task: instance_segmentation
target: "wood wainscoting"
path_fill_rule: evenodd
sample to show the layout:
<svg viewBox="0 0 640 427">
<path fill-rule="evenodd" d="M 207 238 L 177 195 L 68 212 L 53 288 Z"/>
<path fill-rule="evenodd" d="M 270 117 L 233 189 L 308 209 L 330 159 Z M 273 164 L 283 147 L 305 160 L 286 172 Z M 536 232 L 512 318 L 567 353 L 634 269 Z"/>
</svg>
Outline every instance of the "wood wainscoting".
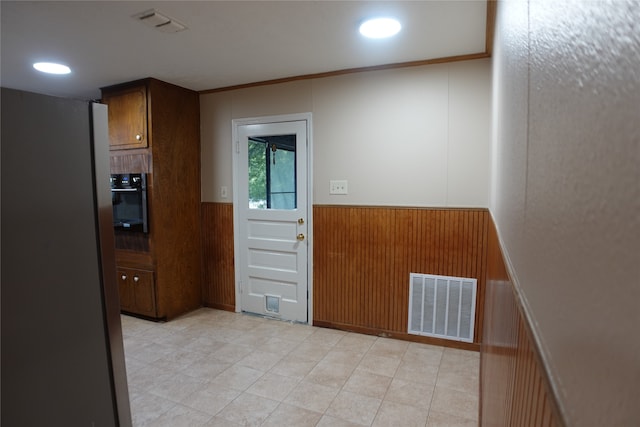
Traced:
<svg viewBox="0 0 640 427">
<path fill-rule="evenodd" d="M 201 203 L 202 248 L 203 260 L 202 264 L 203 304 L 209 307 L 235 312 L 234 248 L 233 223 L 233 205 L 229 203 Z"/>
<path fill-rule="evenodd" d="M 386 207 L 340 206 L 315 205 L 313 212 L 314 231 L 313 236 L 313 316 L 315 325 L 423 342 L 478 350 L 483 322 L 482 314 L 486 258 L 486 243 L 489 215 L 487 209 L 442 209 Z M 473 278 L 478 281 L 474 344 L 417 336 L 408 334 L 409 276 L 411 272 Z"/>
<path fill-rule="evenodd" d="M 337 206 L 315 205 L 313 211 L 313 325 L 442 345 L 478 350 L 482 335 L 487 233 L 490 213 L 485 209 L 440 209 L 388 207 Z M 409 276 L 410 272 L 474 278 L 478 281 L 474 344 L 412 335 L 407 334 L 409 291 Z M 233 204 L 202 202 L 203 302 L 205 306 L 233 311 L 235 307 L 235 295 L 233 229 Z"/>
<path fill-rule="evenodd" d="M 521 305 L 515 294 L 513 284 L 508 274 L 494 223 L 490 220 L 487 253 L 487 273 L 484 333 L 481 348 L 480 395 L 480 426 L 518 426 L 559 427 L 564 425 L 545 370 L 542 364 L 530 327 L 523 314 Z"/>
</svg>

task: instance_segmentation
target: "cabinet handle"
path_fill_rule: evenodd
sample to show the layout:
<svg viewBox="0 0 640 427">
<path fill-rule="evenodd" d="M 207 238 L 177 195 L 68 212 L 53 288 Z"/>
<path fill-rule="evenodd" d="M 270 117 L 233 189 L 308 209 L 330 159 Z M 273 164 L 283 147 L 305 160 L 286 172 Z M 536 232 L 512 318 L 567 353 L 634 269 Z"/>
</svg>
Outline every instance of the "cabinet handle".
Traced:
<svg viewBox="0 0 640 427">
<path fill-rule="evenodd" d="M 138 283 L 137 282 L 139 281 L 139 277 L 137 275 L 133 277 L 134 282 Z"/>
<path fill-rule="evenodd" d="M 137 134 L 135 137 L 136 140 L 138 141 L 142 141 L 143 138 L 141 134 Z"/>
<path fill-rule="evenodd" d="M 121 277 L 121 278 L 123 281 L 127 279 L 127 277 L 124 273 Z"/>
</svg>

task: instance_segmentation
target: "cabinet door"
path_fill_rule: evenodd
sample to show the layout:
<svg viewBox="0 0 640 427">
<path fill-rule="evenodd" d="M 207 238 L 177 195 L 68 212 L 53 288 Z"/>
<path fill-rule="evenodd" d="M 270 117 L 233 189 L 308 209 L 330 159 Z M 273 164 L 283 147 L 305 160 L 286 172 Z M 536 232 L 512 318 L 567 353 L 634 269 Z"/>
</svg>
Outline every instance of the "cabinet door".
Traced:
<svg viewBox="0 0 640 427">
<path fill-rule="evenodd" d="M 131 279 L 134 292 L 135 304 L 135 312 L 142 315 L 153 317 L 157 317 L 156 309 L 155 286 L 154 279 L 152 271 L 138 270 L 131 270 L 132 275 Z"/>
<path fill-rule="evenodd" d="M 131 285 L 131 274 L 128 269 L 118 269 L 117 273 L 119 293 L 121 310 L 126 311 L 134 311 L 134 301 L 133 288 Z"/>
<path fill-rule="evenodd" d="M 110 150 L 116 150 L 123 149 L 144 148 L 148 147 L 147 120 L 147 91 L 145 86 L 139 86 L 103 94 L 102 102 L 108 105 L 108 119 Z"/>
</svg>

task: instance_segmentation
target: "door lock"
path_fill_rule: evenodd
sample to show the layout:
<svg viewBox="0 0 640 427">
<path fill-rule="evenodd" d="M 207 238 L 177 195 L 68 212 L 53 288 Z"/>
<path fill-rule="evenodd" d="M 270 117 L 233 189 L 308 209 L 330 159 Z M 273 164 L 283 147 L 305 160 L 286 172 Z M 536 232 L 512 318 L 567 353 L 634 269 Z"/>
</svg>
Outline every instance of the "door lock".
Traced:
<svg viewBox="0 0 640 427">
<path fill-rule="evenodd" d="M 304 224 L 304 220 L 303 218 L 299 218 L 297 222 L 298 222 L 299 225 L 303 225 Z"/>
</svg>

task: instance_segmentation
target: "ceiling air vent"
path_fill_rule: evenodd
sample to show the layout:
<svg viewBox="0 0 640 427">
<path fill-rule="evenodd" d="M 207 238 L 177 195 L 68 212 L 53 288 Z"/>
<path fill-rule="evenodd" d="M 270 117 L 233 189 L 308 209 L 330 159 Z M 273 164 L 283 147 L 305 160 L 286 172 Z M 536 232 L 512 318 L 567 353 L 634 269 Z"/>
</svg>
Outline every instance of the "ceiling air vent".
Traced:
<svg viewBox="0 0 640 427">
<path fill-rule="evenodd" d="M 135 19 L 151 27 L 163 32 L 169 33 L 173 33 L 185 30 L 188 28 L 176 20 L 165 15 L 159 12 L 154 9 L 150 9 L 132 16 Z"/>
</svg>

